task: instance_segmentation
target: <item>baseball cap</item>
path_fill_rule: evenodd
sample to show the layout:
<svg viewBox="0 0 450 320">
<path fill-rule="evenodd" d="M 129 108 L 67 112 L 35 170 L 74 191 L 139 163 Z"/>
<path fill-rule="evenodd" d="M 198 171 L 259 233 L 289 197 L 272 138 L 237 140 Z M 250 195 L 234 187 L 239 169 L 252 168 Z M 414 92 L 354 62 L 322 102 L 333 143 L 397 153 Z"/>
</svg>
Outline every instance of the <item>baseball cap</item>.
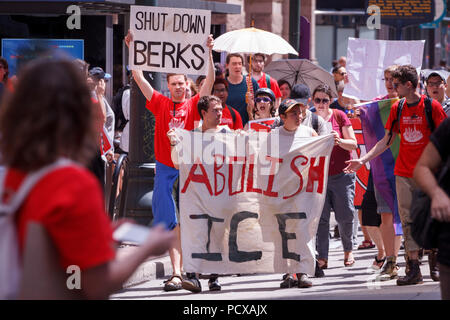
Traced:
<svg viewBox="0 0 450 320">
<path fill-rule="evenodd" d="M 295 84 L 292 88 L 290 96 L 290 98 L 295 99 L 306 99 L 310 98 L 311 95 L 310 90 L 305 84 Z"/>
<path fill-rule="evenodd" d="M 109 80 L 111 77 L 111 75 L 107 73 L 105 73 L 103 69 L 100 67 L 94 67 L 89 71 L 89 75 L 98 79 L 102 79 Z"/>
<path fill-rule="evenodd" d="M 280 115 L 285 114 L 291 110 L 294 107 L 298 105 L 307 105 L 308 99 L 285 99 L 280 105 L 278 109 L 278 111 Z"/>
<path fill-rule="evenodd" d="M 431 76 L 439 76 L 444 82 L 445 83 L 446 83 L 446 79 L 447 81 L 445 74 L 439 70 L 433 70 L 429 72 L 425 79 L 427 82 L 428 80 Z"/>
</svg>

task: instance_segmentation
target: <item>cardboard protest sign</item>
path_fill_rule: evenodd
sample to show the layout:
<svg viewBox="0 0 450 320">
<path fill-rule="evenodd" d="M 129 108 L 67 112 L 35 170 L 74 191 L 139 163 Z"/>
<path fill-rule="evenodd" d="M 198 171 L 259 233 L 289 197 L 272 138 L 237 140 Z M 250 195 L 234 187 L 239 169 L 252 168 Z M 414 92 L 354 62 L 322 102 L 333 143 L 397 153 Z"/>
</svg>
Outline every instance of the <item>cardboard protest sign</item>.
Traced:
<svg viewBox="0 0 450 320">
<path fill-rule="evenodd" d="M 133 33 L 134 40 L 130 46 L 129 63 L 131 69 L 136 69 L 157 72 L 189 74 L 206 74 L 209 54 L 206 43 L 210 30 L 211 11 L 205 10 L 156 7 L 152 6 L 130 6 L 130 28 Z"/>
<path fill-rule="evenodd" d="M 303 273 L 314 274 L 315 258 L 315 237 L 326 194 L 330 156 L 334 143 L 333 135 L 303 138 L 279 134 L 279 129 L 274 129 L 270 132 L 232 133 L 200 133 L 175 129 L 181 141 L 177 146 L 180 175 L 180 195 L 181 237 L 184 269 L 188 272 L 215 273 L 273 273 Z"/>
<path fill-rule="evenodd" d="M 370 39 L 349 38 L 347 52 L 347 70 L 349 82 L 345 86 L 343 95 L 350 98 L 367 101 L 372 100 L 377 97 L 386 95 L 387 93 L 384 83 L 384 70 L 391 65 L 405 65 L 410 64 L 416 67 L 418 74 L 420 74 L 425 40 L 411 41 L 368 40 Z"/>
</svg>

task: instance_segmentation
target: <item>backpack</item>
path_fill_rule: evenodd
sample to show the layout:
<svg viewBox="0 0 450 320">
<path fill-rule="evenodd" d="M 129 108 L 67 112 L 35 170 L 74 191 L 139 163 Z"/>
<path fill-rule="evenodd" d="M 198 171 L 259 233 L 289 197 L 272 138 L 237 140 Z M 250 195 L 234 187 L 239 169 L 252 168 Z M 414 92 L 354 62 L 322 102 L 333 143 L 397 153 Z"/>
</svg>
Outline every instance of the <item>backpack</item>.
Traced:
<svg viewBox="0 0 450 320">
<path fill-rule="evenodd" d="M 67 159 L 59 159 L 59 160 L 34 172 L 27 175 L 23 181 L 19 189 L 13 194 L 8 203 L 3 203 L 4 186 L 7 169 L 1 174 L 0 181 L 0 273 L 0 299 L 12 299 L 16 298 L 19 292 L 21 277 L 21 266 L 19 254 L 19 248 L 17 238 L 17 233 L 15 221 L 15 214 L 35 185 L 47 174 L 59 168 L 73 165 L 73 162 Z"/>
<path fill-rule="evenodd" d="M 227 109 L 228 109 L 232 117 L 233 122 L 233 126 L 235 125 L 236 121 L 236 117 L 235 110 L 231 107 L 226 104 L 225 104 Z"/>
<path fill-rule="evenodd" d="M 425 112 L 427 123 L 432 133 L 436 127 L 432 118 L 432 99 L 428 97 L 426 97 L 424 102 L 425 106 Z M 389 139 L 387 143 L 388 146 L 389 144 L 393 134 L 393 128 L 396 122 L 400 122 L 399 121 L 404 104 L 406 100 L 406 98 L 402 98 L 399 102 L 399 104 L 397 110 L 397 115 L 396 119 L 393 120 L 389 131 Z"/>
<path fill-rule="evenodd" d="M 130 85 L 125 85 L 124 87 L 120 88 L 116 94 L 113 98 L 112 108 L 115 115 L 115 131 L 123 131 L 124 128 L 126 124 L 129 120 L 126 119 L 123 112 L 122 105 L 122 97 L 125 90 L 130 89 Z"/>
<path fill-rule="evenodd" d="M 311 113 L 312 115 L 312 128 L 317 132 L 315 133 L 319 134 L 319 122 L 318 117 L 315 113 Z"/>
<path fill-rule="evenodd" d="M 271 89 L 270 78 L 270 76 L 266 74 L 265 73 L 266 84 L 267 88 Z"/>
</svg>

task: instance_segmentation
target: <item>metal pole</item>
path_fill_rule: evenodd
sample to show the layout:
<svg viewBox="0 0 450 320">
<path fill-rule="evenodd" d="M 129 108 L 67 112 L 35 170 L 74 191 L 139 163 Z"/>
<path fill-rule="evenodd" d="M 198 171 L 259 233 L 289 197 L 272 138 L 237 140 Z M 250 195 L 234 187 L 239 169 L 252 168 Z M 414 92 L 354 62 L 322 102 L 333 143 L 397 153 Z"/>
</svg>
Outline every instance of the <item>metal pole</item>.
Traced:
<svg viewBox="0 0 450 320">
<path fill-rule="evenodd" d="M 300 35 L 300 14 L 301 8 L 300 10 L 301 0 L 289 0 L 289 42 L 297 52 L 299 51 Z M 289 54 L 289 58 L 292 59 L 299 58 L 293 54 Z"/>
<path fill-rule="evenodd" d="M 129 218 L 133 218 L 137 222 L 146 225 L 150 225 L 153 219 L 151 206 L 154 180 L 155 157 L 154 154 L 154 136 L 155 120 L 152 114 L 145 107 L 146 99 L 142 93 L 134 80 L 131 81 L 130 112 L 130 132 L 128 160 L 124 176 L 122 195 L 119 208 L 119 214 Z M 161 83 L 161 74 L 154 72 L 144 72 L 144 76 L 150 84 L 155 90 L 160 91 Z M 158 0 L 136 0 L 136 5 L 157 6 Z"/>
</svg>

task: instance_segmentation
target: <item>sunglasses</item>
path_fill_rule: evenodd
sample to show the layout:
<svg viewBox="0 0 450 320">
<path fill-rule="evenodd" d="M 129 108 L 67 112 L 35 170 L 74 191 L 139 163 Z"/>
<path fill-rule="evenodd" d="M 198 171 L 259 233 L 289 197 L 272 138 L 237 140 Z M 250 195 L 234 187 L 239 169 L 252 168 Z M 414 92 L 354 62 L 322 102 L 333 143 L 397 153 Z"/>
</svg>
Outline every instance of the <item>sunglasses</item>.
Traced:
<svg viewBox="0 0 450 320">
<path fill-rule="evenodd" d="M 266 97 L 262 97 L 264 98 L 256 98 L 255 100 L 257 103 L 264 102 L 266 103 L 271 102 L 271 99 Z"/>
<path fill-rule="evenodd" d="M 319 104 L 324 103 L 322 104 L 327 104 L 331 101 L 329 99 L 325 99 L 315 98 L 314 101 L 314 103 Z"/>
</svg>

